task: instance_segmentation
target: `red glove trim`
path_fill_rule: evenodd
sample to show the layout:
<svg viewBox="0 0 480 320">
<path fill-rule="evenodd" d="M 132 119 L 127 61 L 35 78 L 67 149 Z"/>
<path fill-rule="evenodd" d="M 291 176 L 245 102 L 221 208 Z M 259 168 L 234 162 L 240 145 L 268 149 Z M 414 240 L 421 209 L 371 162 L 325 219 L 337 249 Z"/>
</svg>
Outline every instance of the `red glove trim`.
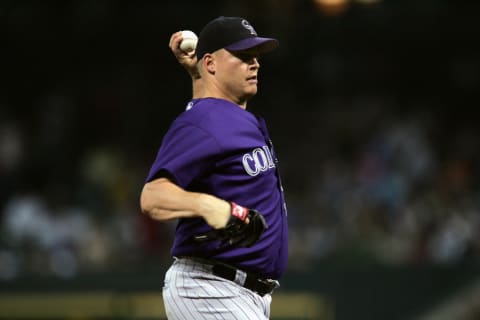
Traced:
<svg viewBox="0 0 480 320">
<path fill-rule="evenodd" d="M 249 210 L 246 208 L 236 204 L 237 203 L 231 202 L 231 206 L 232 210 L 231 209 L 231 214 L 236 217 L 242 221 L 245 221 L 246 218 Z"/>
</svg>

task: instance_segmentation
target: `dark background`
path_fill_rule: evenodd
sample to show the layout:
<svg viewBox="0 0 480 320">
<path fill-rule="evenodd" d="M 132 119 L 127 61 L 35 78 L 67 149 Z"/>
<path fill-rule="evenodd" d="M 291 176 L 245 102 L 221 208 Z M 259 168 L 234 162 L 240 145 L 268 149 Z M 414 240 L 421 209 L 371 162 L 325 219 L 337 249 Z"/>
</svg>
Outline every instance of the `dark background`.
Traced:
<svg viewBox="0 0 480 320">
<path fill-rule="evenodd" d="M 42 290 L 75 287 L 76 280 L 91 276 L 105 279 L 96 286 L 160 287 L 164 269 L 170 264 L 169 251 L 175 223 L 159 224 L 139 214 L 139 197 L 143 182 L 170 122 L 183 110 L 191 94 L 191 81 L 167 47 L 171 33 L 185 28 L 199 33 L 205 23 L 220 15 L 247 17 L 260 35 L 275 37 L 281 42 L 278 50 L 262 57 L 258 95 L 249 103 L 249 109 L 266 117 L 280 160 L 289 211 L 291 258 L 282 290 L 313 290 L 337 300 L 337 319 L 410 319 L 450 300 L 477 276 L 480 257 L 480 228 L 478 95 L 480 82 L 479 17 L 480 3 L 473 1 L 347 1 L 344 5 L 326 6 L 320 1 L 278 0 L 258 1 L 0 1 L 0 71 L 0 285 L 7 290 Z M 115 273 L 139 279 L 126 284 L 107 280 Z"/>
</svg>

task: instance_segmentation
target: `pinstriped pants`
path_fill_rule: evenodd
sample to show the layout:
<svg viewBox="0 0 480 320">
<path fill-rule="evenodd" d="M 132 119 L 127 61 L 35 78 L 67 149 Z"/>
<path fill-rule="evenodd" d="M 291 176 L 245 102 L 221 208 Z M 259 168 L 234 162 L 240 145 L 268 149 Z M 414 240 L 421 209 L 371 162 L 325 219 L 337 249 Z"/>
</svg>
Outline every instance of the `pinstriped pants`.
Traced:
<svg viewBox="0 0 480 320">
<path fill-rule="evenodd" d="M 271 295 L 267 294 L 263 297 L 233 282 L 211 274 L 211 266 L 186 258 L 176 258 L 173 264 L 166 273 L 163 291 L 163 298 L 167 316 L 169 320 L 258 320 L 269 320 L 270 312 Z"/>
</svg>

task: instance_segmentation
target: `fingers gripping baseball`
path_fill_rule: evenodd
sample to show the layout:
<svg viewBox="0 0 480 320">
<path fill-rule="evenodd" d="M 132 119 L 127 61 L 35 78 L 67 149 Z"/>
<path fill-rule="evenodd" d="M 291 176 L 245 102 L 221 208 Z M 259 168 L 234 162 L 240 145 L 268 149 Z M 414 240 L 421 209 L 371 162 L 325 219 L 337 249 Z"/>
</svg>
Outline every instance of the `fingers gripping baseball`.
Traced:
<svg viewBox="0 0 480 320">
<path fill-rule="evenodd" d="M 196 235 L 193 240 L 200 242 L 220 240 L 222 245 L 226 245 L 244 247 L 250 247 L 258 241 L 263 233 L 268 227 L 267 223 L 261 213 L 255 210 L 246 208 L 238 205 L 232 202 L 231 205 L 231 214 L 229 220 L 224 228 L 216 229 L 210 231 L 204 234 Z"/>
<path fill-rule="evenodd" d="M 183 31 L 173 33 L 170 39 L 169 46 L 172 52 L 175 56 L 178 62 L 188 71 L 190 75 L 197 77 L 199 75 L 197 67 L 197 59 L 194 48 L 188 51 L 182 49 L 181 45 L 184 41 Z"/>
</svg>

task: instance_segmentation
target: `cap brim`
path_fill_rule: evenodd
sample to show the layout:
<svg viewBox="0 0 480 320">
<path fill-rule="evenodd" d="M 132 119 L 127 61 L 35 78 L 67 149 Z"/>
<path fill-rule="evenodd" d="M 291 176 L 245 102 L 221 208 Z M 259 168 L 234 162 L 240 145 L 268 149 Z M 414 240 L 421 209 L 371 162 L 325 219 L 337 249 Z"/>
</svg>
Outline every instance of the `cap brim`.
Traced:
<svg viewBox="0 0 480 320">
<path fill-rule="evenodd" d="M 251 38 L 244 39 L 233 44 L 226 46 L 225 49 L 232 51 L 239 51 L 246 50 L 251 48 L 258 47 L 260 52 L 263 53 L 271 51 L 277 48 L 279 44 L 278 40 L 271 38 L 253 37 Z"/>
</svg>

